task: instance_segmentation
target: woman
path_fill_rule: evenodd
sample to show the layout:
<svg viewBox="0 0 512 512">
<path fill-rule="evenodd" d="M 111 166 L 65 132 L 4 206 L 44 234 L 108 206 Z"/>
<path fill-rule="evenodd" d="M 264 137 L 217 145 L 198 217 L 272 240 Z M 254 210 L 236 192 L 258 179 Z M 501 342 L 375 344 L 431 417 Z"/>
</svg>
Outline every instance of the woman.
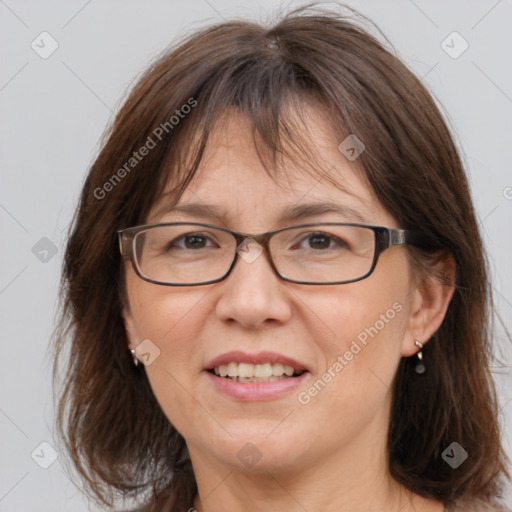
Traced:
<svg viewBox="0 0 512 512">
<path fill-rule="evenodd" d="M 244 21 L 225 22 L 197 33 L 157 60 L 144 74 L 121 109 L 85 182 L 66 254 L 62 288 L 66 298 L 57 348 L 61 355 L 69 342 L 66 378 L 59 409 L 59 424 L 73 461 L 92 495 L 109 505 L 117 495 L 136 497 L 146 511 L 290 510 L 355 511 L 498 511 L 501 485 L 508 476 L 500 440 L 496 399 L 489 369 L 489 292 L 484 254 L 466 177 L 450 134 L 434 102 L 417 78 L 357 22 L 331 12 L 304 8 L 290 13 L 270 28 Z"/>
</svg>

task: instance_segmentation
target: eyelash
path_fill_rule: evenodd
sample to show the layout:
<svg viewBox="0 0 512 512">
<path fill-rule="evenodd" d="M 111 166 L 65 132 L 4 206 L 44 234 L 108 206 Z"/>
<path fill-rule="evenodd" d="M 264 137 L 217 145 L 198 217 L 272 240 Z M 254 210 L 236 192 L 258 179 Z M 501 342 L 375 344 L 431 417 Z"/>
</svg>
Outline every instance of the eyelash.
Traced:
<svg viewBox="0 0 512 512">
<path fill-rule="evenodd" d="M 298 243 L 299 245 L 305 241 L 310 239 L 315 236 L 322 236 L 328 238 L 330 242 L 334 242 L 341 246 L 347 246 L 346 242 L 331 234 L 323 232 L 307 232 L 306 236 L 302 237 Z M 178 242 L 182 240 L 185 241 L 189 237 L 200 237 L 211 241 L 211 238 L 203 233 L 188 233 L 190 234 L 183 235 L 179 238 L 173 240 L 166 245 L 166 249 L 168 250 L 173 247 L 176 247 Z M 184 247 L 177 247 L 184 250 Z M 297 242 L 293 245 L 296 246 Z M 329 249 L 332 247 L 329 245 Z"/>
</svg>

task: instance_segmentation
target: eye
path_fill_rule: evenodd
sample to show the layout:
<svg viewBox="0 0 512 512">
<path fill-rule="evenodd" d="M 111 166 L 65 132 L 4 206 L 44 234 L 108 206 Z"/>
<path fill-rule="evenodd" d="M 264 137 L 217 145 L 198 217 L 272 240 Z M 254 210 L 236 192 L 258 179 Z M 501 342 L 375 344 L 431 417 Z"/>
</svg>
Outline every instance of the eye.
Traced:
<svg viewBox="0 0 512 512">
<path fill-rule="evenodd" d="M 341 239 L 333 235 L 323 232 L 317 232 L 315 233 L 311 233 L 309 234 L 301 240 L 300 244 L 305 242 L 309 245 L 306 247 L 302 246 L 298 248 L 307 248 L 317 250 L 321 250 L 334 248 L 336 245 L 340 248 L 347 248 L 347 243 Z M 292 247 L 296 249 L 296 246 Z"/>
<path fill-rule="evenodd" d="M 215 246 L 210 238 L 200 233 L 190 233 L 174 239 L 167 244 L 167 249 L 177 248 L 182 249 L 202 249 L 207 247 L 208 240 L 213 244 L 209 247 Z"/>
</svg>

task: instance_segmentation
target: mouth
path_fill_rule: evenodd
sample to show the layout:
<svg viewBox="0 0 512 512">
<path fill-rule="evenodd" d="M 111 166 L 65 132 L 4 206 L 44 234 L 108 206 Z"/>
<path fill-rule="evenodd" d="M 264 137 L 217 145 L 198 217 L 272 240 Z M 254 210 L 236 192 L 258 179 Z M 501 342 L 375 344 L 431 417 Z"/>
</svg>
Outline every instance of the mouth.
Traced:
<svg viewBox="0 0 512 512">
<path fill-rule="evenodd" d="M 310 374 L 309 368 L 296 360 L 274 352 L 261 352 L 257 354 L 251 354 L 239 351 L 234 351 L 222 355 L 212 360 L 204 369 L 215 389 L 235 400 L 249 401 L 272 400 L 286 396 L 299 386 L 303 385 Z"/>
<path fill-rule="evenodd" d="M 254 364 L 246 362 L 237 362 L 233 361 L 226 364 L 221 364 L 207 371 L 216 376 L 238 382 L 255 383 L 275 382 L 276 381 L 298 377 L 303 374 L 306 370 L 296 369 L 291 366 L 280 363 L 275 363 L 267 362 L 258 364 Z"/>
</svg>

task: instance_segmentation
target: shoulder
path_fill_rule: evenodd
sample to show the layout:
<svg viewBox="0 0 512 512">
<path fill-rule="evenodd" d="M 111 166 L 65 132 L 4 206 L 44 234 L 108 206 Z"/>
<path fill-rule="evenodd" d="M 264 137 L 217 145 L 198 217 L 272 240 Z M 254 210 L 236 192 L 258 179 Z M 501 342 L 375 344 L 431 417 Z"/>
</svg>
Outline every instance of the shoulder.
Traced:
<svg viewBox="0 0 512 512">
<path fill-rule="evenodd" d="M 491 502 L 486 500 L 478 499 L 473 499 L 469 501 L 465 500 L 460 500 L 445 509 L 445 512 L 512 512 L 510 508 L 507 507 L 496 502 Z"/>
<path fill-rule="evenodd" d="M 119 511 L 120 512 L 173 512 L 177 511 L 177 509 L 166 507 L 168 508 L 163 508 L 156 502 L 151 502 L 144 505 L 142 505 L 137 508 L 127 510 Z"/>
<path fill-rule="evenodd" d="M 140 505 L 136 508 L 128 509 L 117 512 L 154 512 L 155 510 L 155 506 L 156 504 L 152 502 L 141 505 Z"/>
<path fill-rule="evenodd" d="M 124 510 L 118 512 L 191 512 L 194 510 L 193 507 L 188 507 L 184 508 L 178 504 L 174 503 L 174 500 L 170 501 L 170 500 L 165 501 L 161 500 L 155 500 L 135 508 Z"/>
</svg>

